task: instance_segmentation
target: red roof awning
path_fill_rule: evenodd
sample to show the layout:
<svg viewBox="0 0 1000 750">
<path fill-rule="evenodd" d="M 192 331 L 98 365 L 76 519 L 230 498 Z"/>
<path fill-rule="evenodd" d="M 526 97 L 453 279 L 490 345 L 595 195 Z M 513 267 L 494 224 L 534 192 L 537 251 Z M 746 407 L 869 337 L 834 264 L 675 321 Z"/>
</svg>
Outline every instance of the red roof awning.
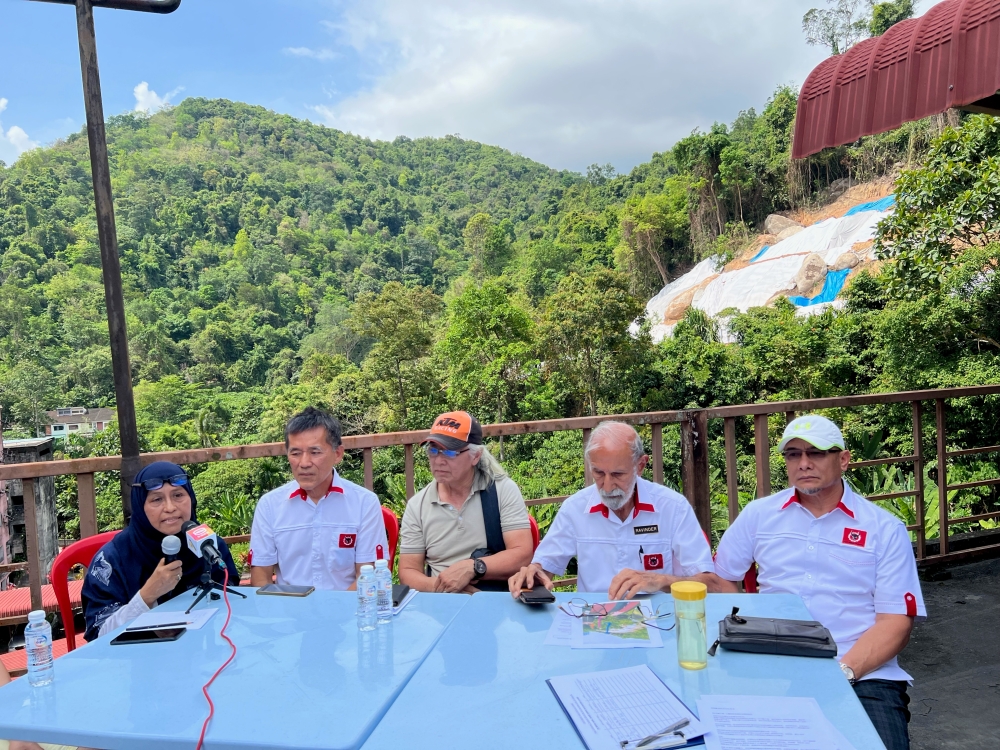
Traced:
<svg viewBox="0 0 1000 750">
<path fill-rule="evenodd" d="M 0 620 L 5 620 L 21 618 L 26 622 L 27 616 L 31 609 L 30 588 L 12 588 L 0 593 Z M 42 600 L 42 608 L 47 612 L 59 611 L 53 586 L 45 583 L 41 586 Z M 68 581 L 71 604 L 75 607 L 81 606 L 83 581 Z"/>
<path fill-rule="evenodd" d="M 946 111 L 953 107 L 1000 116 L 1000 0 L 947 0 L 932 7 L 924 16 L 898 23 L 881 36 L 862 41 L 843 54 L 829 58 L 814 69 L 805 82 L 799 95 L 792 154 L 795 159 L 803 158 L 827 148 L 851 143 L 864 136 L 887 131 L 906 123 Z"/>
</svg>

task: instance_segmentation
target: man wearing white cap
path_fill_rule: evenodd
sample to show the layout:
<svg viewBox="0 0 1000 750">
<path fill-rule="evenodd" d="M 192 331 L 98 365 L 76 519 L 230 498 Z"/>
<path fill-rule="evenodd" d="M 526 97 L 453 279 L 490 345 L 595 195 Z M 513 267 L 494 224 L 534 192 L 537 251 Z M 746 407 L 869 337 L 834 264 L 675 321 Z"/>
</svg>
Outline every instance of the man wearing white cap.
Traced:
<svg viewBox="0 0 1000 750">
<path fill-rule="evenodd" d="M 908 643 L 914 620 L 926 616 L 910 539 L 902 521 L 854 492 L 842 477 L 852 459 L 837 425 L 820 415 L 806 415 L 789 422 L 779 446 L 786 462 L 790 489 L 750 502 L 722 537 L 715 560 L 716 574 L 727 581 L 739 581 L 756 562 L 760 592 L 800 594 L 813 618 L 828 628 L 837 642 L 840 665 L 888 750 L 909 749 L 907 724 L 909 719 L 907 685 L 911 677 L 899 667 L 896 657 Z"/>
</svg>

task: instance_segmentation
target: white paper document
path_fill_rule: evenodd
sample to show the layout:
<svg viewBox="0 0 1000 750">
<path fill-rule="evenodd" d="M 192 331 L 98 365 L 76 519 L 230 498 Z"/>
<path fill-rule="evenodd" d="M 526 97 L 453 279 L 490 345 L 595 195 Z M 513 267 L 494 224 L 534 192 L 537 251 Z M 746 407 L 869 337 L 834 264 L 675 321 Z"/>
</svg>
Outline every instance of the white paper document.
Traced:
<svg viewBox="0 0 1000 750">
<path fill-rule="evenodd" d="M 705 742 L 707 750 L 855 750 L 829 722 L 814 698 L 794 697 L 710 695 L 698 700 L 699 713 L 706 727 Z"/>
<path fill-rule="evenodd" d="M 644 621 L 649 618 L 648 609 L 643 611 L 642 602 L 632 601 L 618 601 L 592 604 L 590 613 L 575 619 L 572 648 L 593 648 L 608 649 L 631 648 L 662 648 L 662 639 L 658 628 L 648 626 Z"/>
<path fill-rule="evenodd" d="M 199 610 L 195 610 L 188 614 L 181 611 L 167 611 L 155 609 L 139 616 L 126 627 L 127 631 L 145 630 L 181 627 L 192 630 L 200 629 L 207 623 L 218 610 L 216 607 Z"/>
<path fill-rule="evenodd" d="M 549 646 L 562 646 L 571 647 L 573 644 L 573 636 L 574 628 L 578 619 L 558 609 L 554 611 L 553 621 L 545 638 L 544 645 Z"/>
<path fill-rule="evenodd" d="M 622 750 L 624 742 L 631 748 L 640 740 L 661 731 L 679 721 L 689 722 L 680 731 L 683 736 L 672 736 L 661 742 L 650 742 L 642 750 L 653 750 L 667 746 L 681 744 L 704 733 L 704 728 L 699 720 L 663 683 L 646 665 L 636 667 L 582 674 L 553 677 L 547 681 L 586 744 L 589 750 Z"/>
<path fill-rule="evenodd" d="M 394 606 L 392 611 L 393 617 L 397 615 L 404 609 L 417 593 L 417 590 L 411 588 L 404 597 L 398 606 Z"/>
</svg>

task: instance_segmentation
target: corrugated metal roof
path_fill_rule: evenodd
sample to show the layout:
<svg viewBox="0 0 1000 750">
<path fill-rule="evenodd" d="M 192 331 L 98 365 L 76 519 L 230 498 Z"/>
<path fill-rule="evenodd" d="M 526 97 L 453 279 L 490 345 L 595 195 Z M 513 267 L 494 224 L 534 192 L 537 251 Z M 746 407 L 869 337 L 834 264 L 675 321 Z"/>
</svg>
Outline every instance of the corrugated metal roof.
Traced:
<svg viewBox="0 0 1000 750">
<path fill-rule="evenodd" d="M 796 160 L 817 153 L 822 149 L 854 142 L 860 137 L 890 130 L 908 122 L 940 113 L 953 107 L 1000 114 L 1000 0 L 946 0 L 932 7 L 924 16 L 896 24 L 882 36 L 860 42 L 845 53 L 826 59 L 807 77 L 799 96 L 792 155 Z"/>
</svg>

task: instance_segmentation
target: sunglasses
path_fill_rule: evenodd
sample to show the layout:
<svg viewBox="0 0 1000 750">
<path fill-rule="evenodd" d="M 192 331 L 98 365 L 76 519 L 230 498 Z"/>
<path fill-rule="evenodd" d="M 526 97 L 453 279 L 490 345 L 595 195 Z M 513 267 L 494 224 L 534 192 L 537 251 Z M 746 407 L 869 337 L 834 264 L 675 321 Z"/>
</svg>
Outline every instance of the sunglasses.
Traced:
<svg viewBox="0 0 1000 750">
<path fill-rule="evenodd" d="M 176 487 L 186 486 L 190 484 L 190 480 L 186 474 L 179 474 L 165 479 L 159 478 L 149 479 L 142 482 L 132 484 L 133 487 L 141 487 L 148 491 L 153 491 L 162 488 L 166 483 Z"/>
<path fill-rule="evenodd" d="M 833 454 L 840 453 L 842 449 L 838 448 L 833 448 L 826 450 L 811 449 L 805 451 L 793 449 L 782 452 L 783 457 L 787 461 L 793 462 L 801 460 L 803 454 L 812 461 L 816 461 Z"/>
<path fill-rule="evenodd" d="M 426 448 L 427 456 L 432 457 L 443 456 L 447 458 L 454 458 L 463 453 L 468 451 L 470 449 L 455 450 L 439 448 L 433 445 L 428 445 Z"/>
</svg>

